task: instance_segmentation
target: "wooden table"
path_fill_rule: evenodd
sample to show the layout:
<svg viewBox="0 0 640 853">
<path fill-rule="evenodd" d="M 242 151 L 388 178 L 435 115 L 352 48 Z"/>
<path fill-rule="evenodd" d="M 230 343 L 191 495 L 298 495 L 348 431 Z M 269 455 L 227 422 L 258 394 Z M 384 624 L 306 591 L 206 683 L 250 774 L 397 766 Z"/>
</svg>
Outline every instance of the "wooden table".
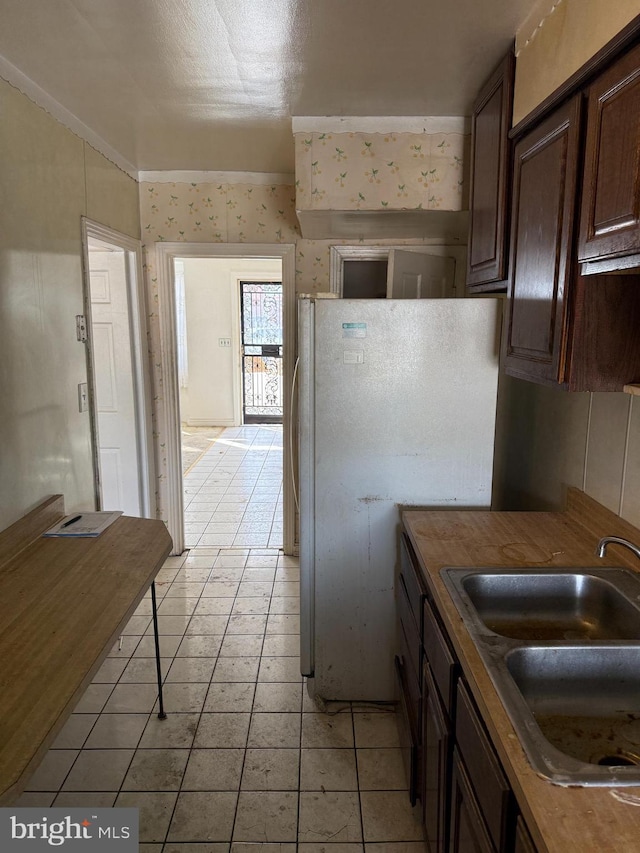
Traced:
<svg viewBox="0 0 640 853">
<path fill-rule="evenodd" d="M 0 535 L 0 805 L 10 804 L 17 798 L 126 625 L 173 547 L 164 522 L 123 516 L 96 538 L 43 538 L 41 534 L 65 515 L 63 496 L 53 496 Z"/>
</svg>

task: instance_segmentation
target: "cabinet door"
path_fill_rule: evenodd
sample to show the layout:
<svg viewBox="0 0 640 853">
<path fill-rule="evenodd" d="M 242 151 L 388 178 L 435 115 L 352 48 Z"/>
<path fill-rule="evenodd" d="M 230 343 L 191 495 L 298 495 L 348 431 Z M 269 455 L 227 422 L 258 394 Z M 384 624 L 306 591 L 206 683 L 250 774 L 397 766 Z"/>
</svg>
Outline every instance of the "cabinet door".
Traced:
<svg viewBox="0 0 640 853">
<path fill-rule="evenodd" d="M 450 797 L 449 793 L 450 783 L 453 740 L 449 724 L 428 665 L 425 664 L 423 672 L 423 792 L 422 797 L 424 822 L 430 853 L 446 853 L 447 847 Z"/>
<path fill-rule="evenodd" d="M 475 102 L 472 114 L 470 216 L 468 250 L 468 267 L 467 286 L 473 290 L 506 290 L 508 195 L 510 160 L 510 143 L 508 136 L 512 113 L 514 65 L 514 56 L 510 52 L 482 88 Z"/>
<path fill-rule="evenodd" d="M 573 267 L 571 261 L 575 207 L 581 99 L 579 95 L 561 107 L 517 143 L 514 154 L 514 173 L 508 318 L 505 334 L 504 368 L 510 375 L 547 383 L 563 382 L 569 346 L 567 320 L 569 294 Z"/>
<path fill-rule="evenodd" d="M 640 45 L 627 54 L 596 80 L 589 90 L 583 197 L 578 255 L 580 261 L 600 260 L 640 251 Z"/>
<path fill-rule="evenodd" d="M 496 853 L 488 834 L 478 805 L 462 761 L 454 748 L 452 779 L 451 816 L 449 847 L 449 853 Z"/>
<path fill-rule="evenodd" d="M 516 827 L 515 838 L 514 853 L 537 853 L 537 849 L 525 824 L 521 816 L 518 816 Z"/>
<path fill-rule="evenodd" d="M 401 660 L 396 655 L 395 666 L 396 692 L 398 700 L 398 712 L 396 716 L 396 720 L 408 787 L 410 801 L 412 806 L 416 804 L 419 794 L 420 779 L 419 774 L 419 751 L 418 734 L 411 709 L 411 704 L 413 700 L 410 694 L 410 684 L 407 680 L 407 674 Z"/>
</svg>

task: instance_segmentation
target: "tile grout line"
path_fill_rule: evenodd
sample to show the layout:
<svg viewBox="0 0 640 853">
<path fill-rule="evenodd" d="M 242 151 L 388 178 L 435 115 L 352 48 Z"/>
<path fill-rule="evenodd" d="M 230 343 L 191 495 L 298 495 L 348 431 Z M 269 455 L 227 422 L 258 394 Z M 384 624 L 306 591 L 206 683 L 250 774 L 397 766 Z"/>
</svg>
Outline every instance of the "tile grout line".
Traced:
<svg viewBox="0 0 640 853">
<path fill-rule="evenodd" d="M 204 710 L 204 707 L 208 693 L 208 689 L 207 688 L 202 707 L 198 716 L 198 721 L 194 730 L 194 735 L 189 748 L 189 754 L 184 769 L 184 771 L 181 775 L 180 782 L 177 790 L 175 799 L 167 825 L 167 828 L 162 842 L 163 846 L 167 844 L 172 825 L 176 812 L 186 774 L 191 758 L 193 750 L 193 746 Z M 187 635 L 187 631 L 199 603 L 202 599 L 204 590 L 207 582 L 211 579 L 211 575 L 216 562 L 218 559 L 219 553 L 214 559 L 210 570 L 199 596 L 195 607 L 186 625 L 180 641 L 176 650 L 170 669 L 175 660 L 183 640 Z M 219 658 L 219 650 L 209 681 L 209 686 L 210 686 Z M 183 564 L 178 571 L 177 578 L 179 575 L 180 569 L 184 568 L 185 563 L 183 561 Z M 226 631 L 226 625 L 225 627 L 225 633 Z"/>
<path fill-rule="evenodd" d="M 242 779 L 243 779 L 249 740 L 253 719 L 255 700 L 260 670 L 262 663 L 262 653 L 266 636 L 266 630 L 268 622 L 268 613 L 265 621 L 258 667 L 249 716 L 249 724 L 245 741 L 244 751 L 238 786 L 238 792 L 230 834 L 229 846 L 231 851 L 234 841 L 234 836 L 238 814 L 240 801 L 240 795 L 242 788 Z M 277 561 L 274 573 L 274 580 L 272 583 L 272 590 L 269 599 L 269 611 L 271 603 L 277 570 Z M 245 562 L 243 573 L 238 589 L 239 590 L 247 567 Z"/>
</svg>

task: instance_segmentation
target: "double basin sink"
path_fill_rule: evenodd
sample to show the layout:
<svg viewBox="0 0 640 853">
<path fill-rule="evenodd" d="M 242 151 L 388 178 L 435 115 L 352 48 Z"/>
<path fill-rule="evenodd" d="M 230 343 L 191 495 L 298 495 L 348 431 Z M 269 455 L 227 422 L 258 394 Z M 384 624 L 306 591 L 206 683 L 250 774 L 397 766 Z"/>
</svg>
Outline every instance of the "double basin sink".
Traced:
<svg viewBox="0 0 640 853">
<path fill-rule="evenodd" d="M 598 568 L 541 570 L 443 569 L 441 575 L 483 660 L 533 768 L 545 778 L 559 785 L 640 785 L 640 576 L 624 568 Z"/>
</svg>

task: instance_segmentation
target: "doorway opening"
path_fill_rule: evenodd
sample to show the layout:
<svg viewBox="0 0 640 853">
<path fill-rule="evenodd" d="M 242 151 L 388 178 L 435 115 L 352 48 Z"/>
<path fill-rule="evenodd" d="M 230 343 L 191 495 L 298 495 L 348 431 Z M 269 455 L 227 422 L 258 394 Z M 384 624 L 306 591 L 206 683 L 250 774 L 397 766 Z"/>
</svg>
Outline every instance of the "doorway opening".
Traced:
<svg viewBox="0 0 640 853">
<path fill-rule="evenodd" d="M 282 368 L 282 264 L 280 259 L 175 258 L 174 268 L 180 396 L 185 547 L 281 548 L 283 543 L 282 500 L 282 427 L 284 394 Z"/>
<path fill-rule="evenodd" d="M 165 384 L 164 430 L 166 435 L 167 501 L 168 526 L 174 542 L 174 554 L 188 547 L 275 547 L 277 539 L 285 553 L 294 554 L 295 522 L 292 476 L 290 385 L 293 373 L 295 302 L 294 246 L 275 244 L 212 244 L 158 243 L 156 251 L 160 295 Z M 243 326 L 248 329 L 241 307 L 241 284 L 254 285 L 253 296 L 260 293 L 260 285 L 279 285 L 280 295 L 275 289 L 263 288 L 270 300 L 268 311 L 279 301 L 281 322 L 262 320 L 262 333 L 245 345 L 260 348 L 260 352 L 246 352 L 259 360 L 251 379 L 260 374 L 261 395 L 247 406 L 242 390 L 246 384 L 243 369 Z M 183 468 L 183 454 L 204 441 L 210 448 L 189 467 Z M 201 277 L 190 296 L 191 267 L 197 262 Z M 214 283 L 213 266 L 216 262 L 225 267 L 225 274 Z M 214 295 L 223 299 L 213 311 L 205 305 Z M 224 428 L 220 435 L 203 436 L 203 430 Z M 178 307 L 181 286 L 184 290 L 184 312 Z M 275 480 L 279 480 L 278 494 L 272 494 Z M 255 481 L 258 467 L 262 481 Z M 277 326 L 281 341 L 274 337 Z M 225 517 L 212 518 L 217 511 Z M 201 329 L 194 339 L 193 329 Z M 255 536 L 269 532 L 268 538 Z"/>
<path fill-rule="evenodd" d="M 342 298 L 358 299 L 401 298 L 451 298 L 465 291 L 464 269 L 464 247 L 435 244 L 426 244 L 419 246 L 354 246 L 344 245 L 331 247 L 330 264 L 330 289 Z"/>
<path fill-rule="evenodd" d="M 91 417 L 96 505 L 100 510 L 122 510 L 127 516 L 154 517 L 156 508 L 152 506 L 153 482 L 150 389 L 146 351 L 146 326 L 144 301 L 141 290 L 141 246 L 139 241 L 84 218 L 82 222 L 85 293 L 85 318 L 88 376 L 87 389 L 79 388 L 79 407 L 87 406 Z"/>
<path fill-rule="evenodd" d="M 271 423 L 282 423 L 284 390 L 283 379 L 282 282 L 266 282 L 240 281 L 240 301 L 243 395 L 242 407 L 244 424 Z"/>
</svg>

